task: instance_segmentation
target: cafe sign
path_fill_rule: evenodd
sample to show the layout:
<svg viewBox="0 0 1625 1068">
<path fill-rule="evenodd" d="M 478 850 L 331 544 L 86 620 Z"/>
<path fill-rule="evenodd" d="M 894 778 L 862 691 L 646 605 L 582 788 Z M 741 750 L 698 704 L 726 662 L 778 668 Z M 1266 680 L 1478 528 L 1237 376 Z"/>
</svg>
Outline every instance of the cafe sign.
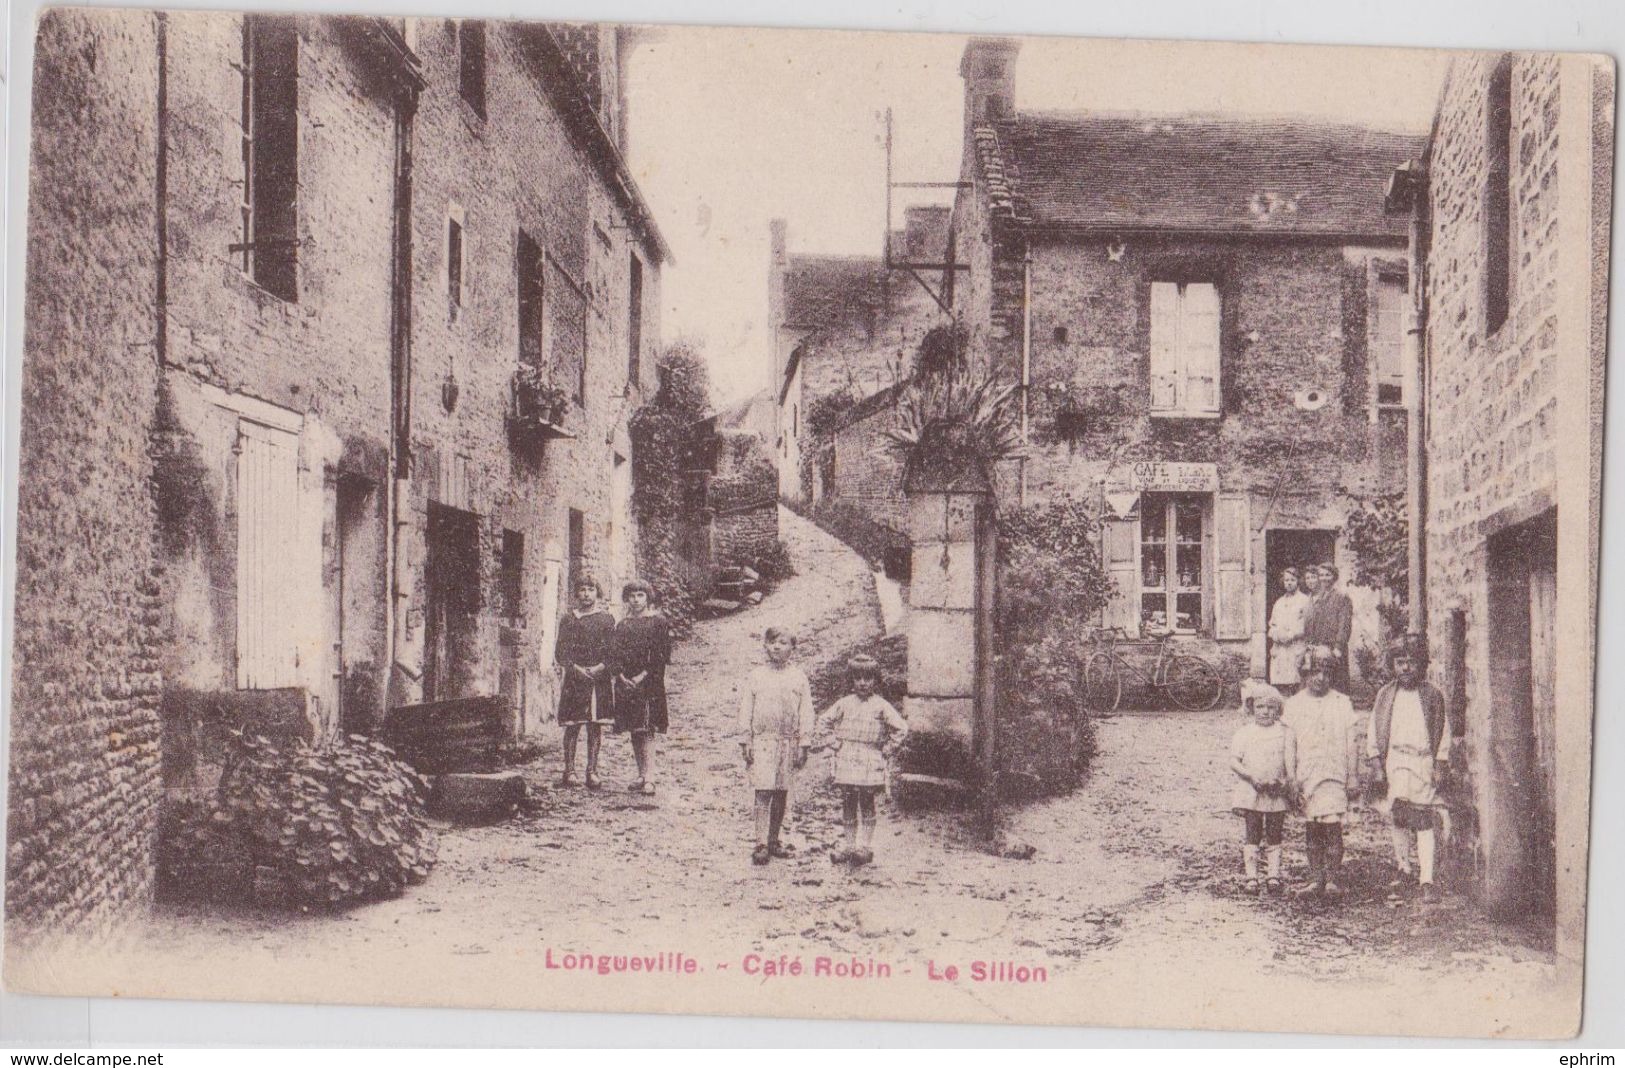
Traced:
<svg viewBox="0 0 1625 1068">
<path fill-rule="evenodd" d="M 1152 461 L 1139 461 L 1129 465 L 1128 488 L 1136 492 L 1214 493 L 1219 489 L 1217 464 Z"/>
</svg>

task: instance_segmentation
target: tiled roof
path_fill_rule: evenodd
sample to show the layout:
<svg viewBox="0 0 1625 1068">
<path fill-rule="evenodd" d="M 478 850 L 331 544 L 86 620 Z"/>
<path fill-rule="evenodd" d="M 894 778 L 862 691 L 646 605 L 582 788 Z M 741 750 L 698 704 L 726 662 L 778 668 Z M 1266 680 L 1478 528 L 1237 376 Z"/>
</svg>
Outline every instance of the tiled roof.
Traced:
<svg viewBox="0 0 1625 1068">
<path fill-rule="evenodd" d="M 850 321 L 861 321 L 869 308 L 884 306 L 890 280 L 880 257 L 804 255 L 792 255 L 786 272 L 784 294 L 784 319 L 787 326 L 812 328 Z"/>
<path fill-rule="evenodd" d="M 973 131 L 977 155 L 993 212 L 1036 226 L 1095 228 L 1209 230 L 1271 233 L 1404 235 L 1406 219 L 1384 214 L 1383 195 L 1388 177 L 1397 165 L 1422 155 L 1427 137 L 1298 118 L 1252 118 L 1134 114 L 1060 114 L 1024 112 Z"/>
</svg>

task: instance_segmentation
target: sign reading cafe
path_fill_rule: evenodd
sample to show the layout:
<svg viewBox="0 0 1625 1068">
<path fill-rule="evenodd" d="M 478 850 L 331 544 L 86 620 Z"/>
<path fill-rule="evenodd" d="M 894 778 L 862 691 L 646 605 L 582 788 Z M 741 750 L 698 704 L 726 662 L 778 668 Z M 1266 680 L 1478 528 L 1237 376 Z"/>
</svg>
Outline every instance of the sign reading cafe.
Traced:
<svg viewBox="0 0 1625 1068">
<path fill-rule="evenodd" d="M 1213 463 L 1196 463 L 1153 461 L 1137 461 L 1129 465 L 1126 489 L 1136 492 L 1214 493 L 1219 489 L 1217 465 Z"/>
</svg>

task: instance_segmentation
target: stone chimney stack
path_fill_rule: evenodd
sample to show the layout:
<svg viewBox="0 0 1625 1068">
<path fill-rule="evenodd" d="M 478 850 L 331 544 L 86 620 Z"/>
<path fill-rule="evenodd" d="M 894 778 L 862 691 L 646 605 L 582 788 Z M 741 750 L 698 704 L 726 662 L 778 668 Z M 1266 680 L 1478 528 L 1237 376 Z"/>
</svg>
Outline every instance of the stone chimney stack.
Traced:
<svg viewBox="0 0 1625 1068">
<path fill-rule="evenodd" d="M 965 127 L 967 136 L 972 128 L 1014 115 L 1014 82 L 1015 60 L 1020 47 L 1019 41 L 1005 38 L 977 37 L 968 42 L 962 57 L 960 72 L 965 84 Z"/>
<path fill-rule="evenodd" d="M 776 403 L 783 385 L 783 376 L 788 357 L 789 333 L 784 329 L 786 276 L 788 269 L 787 234 L 787 220 L 780 218 L 770 220 L 769 305 L 768 334 L 768 370 L 771 377 L 768 386 Z"/>
</svg>

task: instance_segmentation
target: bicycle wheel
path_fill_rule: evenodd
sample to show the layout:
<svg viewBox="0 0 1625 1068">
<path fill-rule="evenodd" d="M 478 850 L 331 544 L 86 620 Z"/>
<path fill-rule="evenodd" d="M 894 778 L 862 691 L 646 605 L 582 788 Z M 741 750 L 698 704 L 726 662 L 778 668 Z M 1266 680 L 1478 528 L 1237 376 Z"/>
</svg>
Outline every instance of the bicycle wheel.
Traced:
<svg viewBox="0 0 1625 1068">
<path fill-rule="evenodd" d="M 1088 709 L 1099 712 L 1114 712 L 1118 707 L 1121 699 L 1122 681 L 1114 659 L 1108 653 L 1098 652 L 1088 657 L 1083 672 L 1085 705 Z"/>
<path fill-rule="evenodd" d="M 1223 691 L 1223 679 L 1215 669 L 1202 659 L 1189 656 L 1175 656 L 1169 661 L 1164 677 L 1163 688 L 1175 705 L 1184 710 L 1196 712 L 1211 709 L 1218 701 Z"/>
</svg>

